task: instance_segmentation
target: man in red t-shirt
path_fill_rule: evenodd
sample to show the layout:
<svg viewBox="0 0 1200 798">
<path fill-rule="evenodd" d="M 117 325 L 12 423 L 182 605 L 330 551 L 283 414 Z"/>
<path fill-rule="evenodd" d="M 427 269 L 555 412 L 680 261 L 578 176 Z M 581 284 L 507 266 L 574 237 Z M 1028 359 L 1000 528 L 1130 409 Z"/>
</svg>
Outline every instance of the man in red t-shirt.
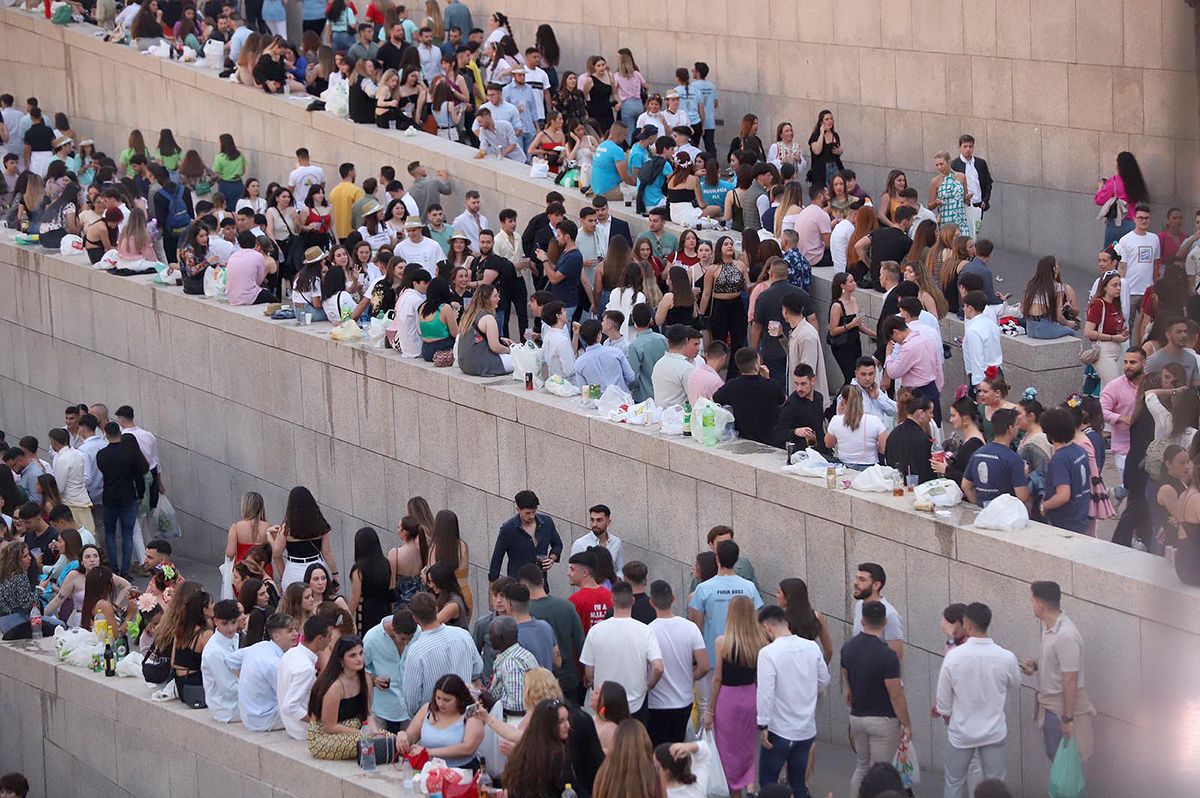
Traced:
<svg viewBox="0 0 1200 798">
<path fill-rule="evenodd" d="M 592 625 L 606 618 L 612 606 L 611 590 L 597 584 L 594 575 L 597 565 L 595 555 L 586 550 L 570 557 L 567 574 L 571 585 L 578 589 L 568 597 L 580 618 L 585 635 Z"/>
</svg>

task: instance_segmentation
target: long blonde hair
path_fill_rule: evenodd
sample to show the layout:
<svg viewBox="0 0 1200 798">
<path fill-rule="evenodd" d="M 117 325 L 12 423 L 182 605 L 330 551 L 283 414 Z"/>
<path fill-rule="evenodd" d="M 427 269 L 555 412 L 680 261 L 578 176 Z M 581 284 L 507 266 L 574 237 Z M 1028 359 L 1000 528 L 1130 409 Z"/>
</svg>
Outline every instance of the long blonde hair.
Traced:
<svg viewBox="0 0 1200 798">
<path fill-rule="evenodd" d="M 723 637 L 723 647 L 722 656 L 746 667 L 756 666 L 758 653 L 768 643 L 765 634 L 757 621 L 754 604 L 750 598 L 740 594 L 730 602 Z"/>
<path fill-rule="evenodd" d="M 611 749 L 597 773 L 593 791 L 594 798 L 662 798 L 663 790 L 653 761 L 653 747 L 649 736 L 642 722 L 627 717 L 618 726 Z"/>
<path fill-rule="evenodd" d="M 863 403 L 861 390 L 851 383 L 842 387 L 840 395 L 841 409 L 841 415 L 846 426 L 852 431 L 856 431 L 863 418 Z"/>
<path fill-rule="evenodd" d="M 425 26 L 430 27 L 434 38 L 437 39 L 443 39 L 445 35 L 444 22 L 444 18 L 437 0 L 426 0 L 425 7 L 426 11 Z M 464 35 L 468 32 L 463 31 Z"/>
<path fill-rule="evenodd" d="M 120 243 L 126 241 L 132 241 L 134 245 L 133 251 L 141 252 L 152 244 L 148 229 L 146 213 L 140 207 L 135 207 L 130 210 L 129 218 L 125 228 L 121 233 L 118 243 L 118 249 L 121 249 Z"/>
<path fill-rule="evenodd" d="M 929 294 L 934 301 L 936 314 L 939 319 L 943 318 L 948 312 L 948 304 L 942 290 L 933 280 L 923 265 L 914 259 L 904 264 L 913 270 L 915 283 L 921 291 Z"/>
<path fill-rule="evenodd" d="M 959 269 L 969 259 L 968 250 L 968 245 L 972 239 L 965 235 L 956 235 L 953 239 L 950 248 L 951 255 L 943 259 L 941 281 L 944 292 L 957 291 L 957 280 Z M 939 237 L 939 247 L 941 242 Z"/>
<path fill-rule="evenodd" d="M 804 185 L 798 181 L 790 181 L 785 184 L 778 208 L 775 215 L 774 224 L 774 234 L 777 239 L 782 235 L 784 220 L 788 210 L 792 207 L 802 207 L 804 203 L 803 197 Z"/>
<path fill-rule="evenodd" d="M 264 503 L 263 497 L 258 492 L 250 491 L 243 495 L 240 505 L 241 520 L 245 520 L 257 522 L 266 522 Z"/>
<path fill-rule="evenodd" d="M 492 284 L 484 284 L 476 288 L 460 323 L 460 331 L 472 329 L 475 323 L 483 316 L 491 312 L 488 305 L 496 290 Z"/>
</svg>

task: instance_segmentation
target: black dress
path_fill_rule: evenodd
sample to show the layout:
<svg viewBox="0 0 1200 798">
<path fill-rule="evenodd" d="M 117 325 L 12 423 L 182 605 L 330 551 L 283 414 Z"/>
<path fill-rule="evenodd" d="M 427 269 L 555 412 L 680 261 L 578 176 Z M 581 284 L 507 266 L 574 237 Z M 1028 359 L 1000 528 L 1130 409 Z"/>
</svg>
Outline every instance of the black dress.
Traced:
<svg viewBox="0 0 1200 798">
<path fill-rule="evenodd" d="M 356 620 L 357 628 L 363 633 L 377 625 L 385 618 L 392 614 L 393 601 L 395 597 L 395 591 L 389 584 L 389 579 L 380 580 L 360 572 L 361 584 L 361 596 Z M 352 571 L 352 575 L 357 570 L 356 566 Z"/>
<path fill-rule="evenodd" d="M 862 345 L 861 336 L 857 328 L 846 331 L 846 342 L 838 344 L 830 343 L 830 348 L 841 371 L 844 381 L 849 384 L 853 379 L 857 361 L 862 355 Z M 842 307 L 842 316 L 841 325 L 849 324 L 856 318 L 858 314 L 847 314 L 844 306 L 840 299 L 833 303 Z"/>
<path fill-rule="evenodd" d="M 586 108 L 588 115 L 594 122 L 599 133 L 603 136 L 611 126 L 614 120 L 612 101 L 611 84 L 605 83 L 597 79 L 593 78 L 586 97 Z"/>
</svg>

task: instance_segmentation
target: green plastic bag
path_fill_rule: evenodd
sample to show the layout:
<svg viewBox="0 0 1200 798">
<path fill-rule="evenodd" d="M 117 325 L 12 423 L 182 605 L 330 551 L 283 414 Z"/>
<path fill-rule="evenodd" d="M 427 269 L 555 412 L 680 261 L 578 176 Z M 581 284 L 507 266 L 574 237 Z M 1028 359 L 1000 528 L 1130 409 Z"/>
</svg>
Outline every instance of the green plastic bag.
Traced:
<svg viewBox="0 0 1200 798">
<path fill-rule="evenodd" d="M 1062 738 L 1051 768 L 1048 789 L 1049 798 L 1082 798 L 1086 789 L 1082 765 L 1074 738 Z"/>
</svg>

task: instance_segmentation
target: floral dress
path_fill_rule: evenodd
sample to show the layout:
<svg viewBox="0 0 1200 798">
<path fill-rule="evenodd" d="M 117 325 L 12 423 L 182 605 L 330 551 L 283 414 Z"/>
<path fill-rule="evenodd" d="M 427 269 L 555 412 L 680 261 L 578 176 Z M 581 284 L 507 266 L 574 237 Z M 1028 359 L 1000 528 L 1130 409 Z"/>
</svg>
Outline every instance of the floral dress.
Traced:
<svg viewBox="0 0 1200 798">
<path fill-rule="evenodd" d="M 940 214 L 940 224 L 955 224 L 962 230 L 967 229 L 967 218 L 964 205 L 965 189 L 952 172 L 943 179 L 936 195 L 941 204 L 938 209 Z"/>
</svg>

